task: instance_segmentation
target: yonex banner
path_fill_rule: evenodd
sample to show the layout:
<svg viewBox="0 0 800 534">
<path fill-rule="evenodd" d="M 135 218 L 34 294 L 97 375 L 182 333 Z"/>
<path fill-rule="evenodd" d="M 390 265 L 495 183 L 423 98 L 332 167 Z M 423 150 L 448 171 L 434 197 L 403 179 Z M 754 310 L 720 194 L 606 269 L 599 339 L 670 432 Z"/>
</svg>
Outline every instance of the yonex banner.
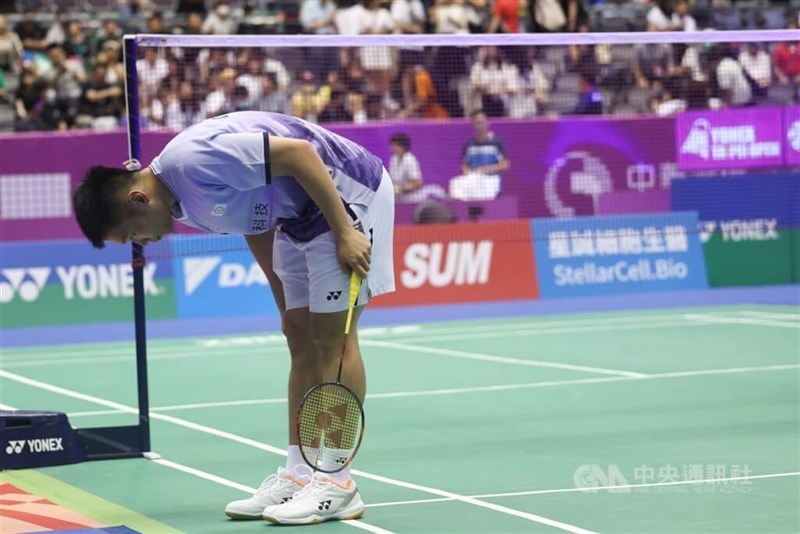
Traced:
<svg viewBox="0 0 800 534">
<path fill-rule="evenodd" d="M 678 166 L 682 170 L 739 169 L 755 167 L 776 166 L 784 166 L 784 148 L 783 109 L 758 107 L 719 111 L 708 110 L 682 113 L 676 117 L 676 145 Z"/>
<path fill-rule="evenodd" d="M 800 232 L 800 177 L 792 174 L 765 174 L 730 177 L 696 178 L 673 182 L 672 201 L 674 209 L 697 211 L 699 220 L 699 235 L 704 247 L 710 286 L 784 284 L 798 281 L 791 268 L 800 258 L 800 251 L 792 246 L 793 233 Z"/>
<path fill-rule="evenodd" d="M 374 306 L 392 306 L 453 303 L 536 298 L 539 293 L 536 283 L 529 222 L 525 221 L 508 221 L 450 225 L 425 225 L 413 227 L 396 227 L 395 232 L 394 256 L 396 292 L 375 299 Z"/>
<path fill-rule="evenodd" d="M 543 297 L 563 297 L 703 288 L 707 287 L 706 275 L 700 243 L 696 233 L 697 215 L 690 212 L 678 213 L 560 219 L 533 219 L 532 224 L 539 286 Z"/>
<path fill-rule="evenodd" d="M 101 250 L 94 249 L 86 240 L 16 244 L 0 244 L 0 324 L 1 328 L 131 320 L 133 316 L 133 269 L 131 265 L 131 250 L 129 246 L 110 245 Z M 169 261 L 153 260 L 144 266 L 144 285 L 147 298 L 148 316 L 152 318 L 169 318 L 175 315 L 171 267 Z"/>
<path fill-rule="evenodd" d="M 170 238 L 172 250 L 177 309 L 179 318 L 261 315 L 270 315 L 278 313 L 265 275 L 247 248 L 245 240 L 240 236 L 225 236 L 174 236 Z"/>
</svg>

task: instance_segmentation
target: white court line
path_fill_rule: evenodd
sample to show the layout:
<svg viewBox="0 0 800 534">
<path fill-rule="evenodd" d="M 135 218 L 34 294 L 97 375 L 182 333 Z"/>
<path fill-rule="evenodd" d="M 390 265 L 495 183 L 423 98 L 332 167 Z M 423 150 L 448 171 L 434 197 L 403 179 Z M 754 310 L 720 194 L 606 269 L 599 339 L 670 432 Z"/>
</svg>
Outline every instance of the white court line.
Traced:
<svg viewBox="0 0 800 534">
<path fill-rule="evenodd" d="M 559 369 L 609 375 L 632 377 L 646 377 L 646 374 L 636 372 L 567 364 L 554 362 L 503 357 L 486 354 L 449 349 L 412 345 L 394 342 L 370 340 L 360 340 L 362 345 L 396 349 L 412 352 L 433 354 L 473 360 L 524 366 Z"/>
<path fill-rule="evenodd" d="M 4 404 L 0 404 L 0 410 L 3 410 L 16 411 L 17 409 L 11 406 Z"/>
<path fill-rule="evenodd" d="M 471 496 L 478 499 L 497 498 L 564 493 L 593 493 L 606 490 L 611 491 L 655 487 L 690 485 L 715 484 L 734 482 L 742 482 L 763 479 L 794 477 L 800 476 L 800 472 L 789 472 L 724 478 L 689 480 L 635 484 L 602 486 L 579 488 L 574 487 L 561 489 L 539 490 L 484 494 Z M 433 499 L 423 499 L 367 504 L 366 507 L 373 508 L 421 504 L 451 501 L 453 499 L 443 498 L 435 498 Z"/>
<path fill-rule="evenodd" d="M 554 527 L 575 534 L 594 534 L 593 532 L 576 526 L 492 503 L 482 501 L 469 497 L 439 489 L 411 483 L 358 470 L 351 470 L 354 475 L 396 486 L 449 498 L 472 505 Z M 119 403 L 25 377 L 0 369 L 0 376 L 29 386 L 108 407 L 132 413 L 137 413 L 136 409 Z M 286 456 L 286 451 L 277 447 L 211 427 L 163 414 L 151 413 L 151 419 L 160 420 L 223 438 L 282 456 Z"/>
<path fill-rule="evenodd" d="M 201 470 L 162 458 L 151 459 L 153 462 L 165 467 L 186 473 L 205 480 L 241 491 L 252 495 L 257 489 Z M 393 532 L 364 522 L 360 520 L 347 520 L 341 522 L 351 526 L 377 534 L 394 534 Z"/>
<path fill-rule="evenodd" d="M 707 376 L 775 371 L 779 370 L 800 369 L 800 364 L 781 364 L 779 365 L 729 368 L 661 373 L 656 373 L 639 377 L 602 377 L 556 381 L 547 381 L 513 384 L 430 390 L 368 394 L 367 399 L 407 398 L 518 390 L 603 383 L 667 379 L 700 376 Z M 287 398 L 271 398 L 269 399 L 258 399 L 172 405 L 151 408 L 154 412 L 175 411 L 223 407 L 229 407 L 272 404 L 286 404 Z M 100 410 L 70 413 L 68 417 L 81 417 L 120 414 L 125 412 L 118 410 Z"/>
<path fill-rule="evenodd" d="M 723 324 L 741 324 L 759 326 L 766 326 L 796 329 L 800 329 L 800 324 L 795 324 L 779 321 L 773 321 L 764 319 L 744 318 L 740 317 L 724 316 L 705 314 L 685 314 L 685 318 L 689 320 L 701 322 Z"/>
<path fill-rule="evenodd" d="M 135 349 L 111 349 L 107 351 L 97 351 L 98 356 L 92 356 L 93 351 L 54 351 L 49 354 L 59 354 L 55 357 L 31 358 L 18 354 L 10 361 L 6 355 L 3 367 L 24 367 L 45 366 L 64 364 L 101 363 L 112 363 L 116 362 L 135 363 L 136 354 Z M 215 357 L 223 355 L 241 355 L 252 356 L 266 352 L 288 352 L 288 348 L 284 346 L 262 346 L 258 346 L 258 353 L 244 351 L 237 347 L 222 347 L 218 348 L 198 347 L 183 347 L 178 350 L 165 351 L 161 350 L 148 350 L 148 360 L 153 361 L 182 359 L 204 357 Z M 81 355 L 77 357 L 63 357 L 74 355 Z"/>
<path fill-rule="evenodd" d="M 399 337 L 403 339 L 434 336 L 440 336 L 444 339 L 451 339 L 453 334 L 472 334 L 484 332 L 494 334 L 507 331 L 512 334 L 521 331 L 528 333 L 541 330 L 546 334 L 551 333 L 556 334 L 589 331 L 615 330 L 614 325 L 620 325 L 625 331 L 636 325 L 641 325 L 646 328 L 648 323 L 656 323 L 656 327 L 680 326 L 686 320 L 682 314 L 659 314 L 657 315 L 599 318 L 521 321 L 510 323 L 487 324 L 453 327 L 427 327 L 423 328 L 418 325 L 408 325 L 404 327 L 380 328 L 367 328 L 367 332 L 381 333 L 380 337 Z M 180 345 L 151 345 L 148 355 L 179 354 L 211 351 L 236 350 L 258 349 L 278 343 L 280 348 L 285 347 L 285 340 L 282 335 L 258 335 L 246 336 L 228 336 L 221 338 L 196 339 Z M 5 349 L 5 358 L 24 358 L 29 361 L 28 356 L 44 353 L 50 353 L 62 356 L 84 356 L 92 354 L 108 355 L 135 355 L 135 347 L 107 347 L 107 344 L 87 344 L 82 348 L 61 349 L 62 346 L 48 346 L 29 348 Z M 254 342 L 238 344 L 234 343 L 226 344 L 225 341 L 232 339 L 248 339 Z M 359 335 L 363 338 L 365 332 L 360 330 Z"/>
<path fill-rule="evenodd" d="M 743 315 L 758 318 L 782 320 L 800 321 L 800 314 L 772 312 L 748 310 L 743 310 L 735 312 L 736 315 Z"/>
</svg>

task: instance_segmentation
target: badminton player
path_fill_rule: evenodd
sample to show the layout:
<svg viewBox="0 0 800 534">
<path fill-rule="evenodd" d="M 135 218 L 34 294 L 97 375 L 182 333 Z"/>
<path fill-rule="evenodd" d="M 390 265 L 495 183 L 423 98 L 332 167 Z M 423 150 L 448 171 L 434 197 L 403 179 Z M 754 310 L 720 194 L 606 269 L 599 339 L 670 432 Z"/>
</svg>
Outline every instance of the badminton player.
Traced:
<svg viewBox="0 0 800 534">
<path fill-rule="evenodd" d="M 253 497 L 229 503 L 224 512 L 233 519 L 268 519 L 273 522 L 299 524 L 361 517 L 365 508 L 348 468 L 329 475 L 311 474 L 300 453 L 294 420 L 305 391 L 337 374 L 342 345 L 351 270 L 367 277 L 362 285 L 344 363 L 342 381 L 364 399 L 365 373 L 358 342 L 356 320 L 371 297 L 394 291 L 392 252 L 394 205 L 392 181 L 379 159 L 362 147 L 315 124 L 294 117 L 264 112 L 236 112 L 202 121 L 175 136 L 149 166 L 139 171 L 93 166 L 73 194 L 74 211 L 82 231 L 95 247 L 102 248 L 106 242 L 149 244 L 172 231 L 174 220 L 213 233 L 242 234 L 268 279 L 282 319 L 282 327 L 292 356 L 289 383 L 289 446 L 286 464 L 264 480 Z"/>
</svg>

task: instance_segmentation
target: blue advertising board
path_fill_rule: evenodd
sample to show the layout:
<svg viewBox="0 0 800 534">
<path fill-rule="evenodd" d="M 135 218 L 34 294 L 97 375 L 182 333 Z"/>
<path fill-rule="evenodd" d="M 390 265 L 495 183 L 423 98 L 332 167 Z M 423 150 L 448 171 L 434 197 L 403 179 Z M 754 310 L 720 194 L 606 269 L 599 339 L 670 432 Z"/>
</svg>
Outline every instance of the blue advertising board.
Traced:
<svg viewBox="0 0 800 534">
<path fill-rule="evenodd" d="M 567 297 L 705 288 L 707 284 L 703 253 L 697 234 L 697 218 L 694 212 L 679 212 L 623 216 L 532 219 L 535 255 L 539 285 L 542 297 Z"/>
<path fill-rule="evenodd" d="M 215 236 L 204 236 L 172 237 L 170 241 L 173 247 L 173 267 L 178 318 L 262 315 L 274 315 L 278 313 L 266 277 L 248 249 L 242 236 Z"/>
</svg>

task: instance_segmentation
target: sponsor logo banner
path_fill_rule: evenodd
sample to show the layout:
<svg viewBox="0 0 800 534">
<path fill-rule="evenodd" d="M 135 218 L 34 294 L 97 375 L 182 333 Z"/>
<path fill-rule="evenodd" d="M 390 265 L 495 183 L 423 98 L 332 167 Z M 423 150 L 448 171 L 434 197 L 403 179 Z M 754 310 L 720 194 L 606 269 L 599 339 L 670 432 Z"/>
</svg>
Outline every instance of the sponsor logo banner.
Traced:
<svg viewBox="0 0 800 534">
<path fill-rule="evenodd" d="M 786 165 L 791 166 L 795 166 L 800 165 L 800 106 L 786 107 L 784 112 L 785 150 Z"/>
<path fill-rule="evenodd" d="M 178 317 L 206 317 L 225 316 L 270 315 L 278 313 L 266 277 L 248 249 L 242 236 L 214 236 L 176 237 L 171 238 L 174 253 L 173 263 Z"/>
<path fill-rule="evenodd" d="M 83 240 L 29 244 L 0 244 L 0 306 L 4 307 L 0 319 L 0 327 L 34 326 L 129 320 L 133 313 L 133 272 L 130 247 L 111 245 L 101 250 L 96 250 Z M 174 299 L 172 294 L 171 269 L 168 261 L 153 260 L 147 263 L 143 270 L 145 292 L 148 298 L 148 316 L 155 318 L 174 317 Z"/>
<path fill-rule="evenodd" d="M 795 174 L 766 174 L 730 177 L 698 178 L 678 181 L 673 184 L 672 202 L 675 209 L 697 211 L 699 221 L 698 233 L 704 246 L 710 286 L 774 284 L 793 282 L 790 231 L 800 226 L 800 181 Z"/>
<path fill-rule="evenodd" d="M 396 292 L 374 299 L 375 306 L 392 306 L 538 298 L 529 223 L 525 221 L 509 221 L 451 225 L 428 225 L 413 227 L 396 227 L 395 233 L 394 257 Z"/>
<path fill-rule="evenodd" d="M 751 167 L 780 166 L 784 164 L 784 149 L 783 112 L 782 108 L 746 108 L 733 110 L 688 112 L 678 115 L 676 119 L 676 142 L 678 166 L 682 170 L 739 169 Z"/>
<path fill-rule="evenodd" d="M 532 223 L 539 283 L 543 297 L 581 296 L 608 294 L 702 288 L 707 286 L 701 247 L 697 235 L 697 218 L 693 212 L 604 217 L 584 217 L 569 219 L 534 219 Z"/>
</svg>

